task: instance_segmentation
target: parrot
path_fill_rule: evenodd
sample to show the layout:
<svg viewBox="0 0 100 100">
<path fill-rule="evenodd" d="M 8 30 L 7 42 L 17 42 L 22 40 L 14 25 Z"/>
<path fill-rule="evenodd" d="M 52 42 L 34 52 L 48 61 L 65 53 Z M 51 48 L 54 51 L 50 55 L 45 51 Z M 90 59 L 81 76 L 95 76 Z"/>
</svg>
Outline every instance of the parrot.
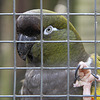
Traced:
<svg viewBox="0 0 100 100">
<path fill-rule="evenodd" d="M 54 67 L 68 67 L 68 46 L 67 39 L 68 35 L 67 30 L 67 19 L 65 16 L 59 15 L 43 15 L 43 33 L 42 31 L 43 39 L 43 52 L 41 52 L 41 19 L 40 15 L 27 15 L 27 12 L 28 13 L 40 13 L 40 9 L 35 9 L 24 12 L 23 14 L 26 14 L 26 15 L 21 15 L 17 18 L 16 25 L 17 41 L 34 41 L 29 43 L 20 43 L 22 42 L 17 43 L 17 51 L 20 57 L 26 62 L 26 66 L 29 67 L 41 67 L 41 53 L 43 53 L 43 67 L 50 67 L 51 69 L 43 69 L 43 81 L 42 94 L 45 95 L 68 95 L 70 100 L 82 100 L 82 97 L 71 97 L 70 95 L 82 95 L 83 89 L 82 91 L 82 87 L 80 87 L 74 88 L 73 86 L 75 70 L 74 69 L 70 70 L 69 69 L 69 84 L 68 82 L 67 77 L 68 73 L 67 69 L 52 69 Z M 21 95 L 40 95 L 41 93 L 41 70 L 39 69 L 27 69 L 25 75 L 25 79 L 23 80 L 22 85 L 20 92 Z M 77 65 L 80 61 L 84 61 L 85 62 L 90 57 L 93 59 L 95 59 L 93 54 L 93 57 L 89 54 L 86 51 L 82 42 L 70 42 L 69 45 L 69 52 L 70 58 L 69 56 L 70 67 L 76 67 Z M 81 40 L 81 38 L 79 34 L 70 21 L 69 23 L 69 40 Z M 46 97 L 44 96 L 43 99 L 46 100 L 66 100 L 67 96 L 66 97 L 60 96 L 62 97 Z M 41 98 L 39 97 L 23 97 L 18 100 L 38 100 Z M 44 9 L 41 11 L 44 13 L 54 13 L 56 12 Z M 48 42 L 51 41 L 61 41 L 64 40 L 67 42 Z M 94 60 L 92 60 L 91 66 L 94 66 Z M 69 94 L 67 91 L 68 87 L 68 83 L 69 85 Z M 100 58 L 99 61 L 100 63 Z"/>
</svg>

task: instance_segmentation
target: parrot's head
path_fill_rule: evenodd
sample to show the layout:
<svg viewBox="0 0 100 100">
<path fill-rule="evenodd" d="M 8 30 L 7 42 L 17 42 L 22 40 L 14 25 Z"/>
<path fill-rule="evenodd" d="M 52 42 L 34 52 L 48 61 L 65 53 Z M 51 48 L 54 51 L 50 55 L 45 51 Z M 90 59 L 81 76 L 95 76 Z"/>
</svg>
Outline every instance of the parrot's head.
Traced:
<svg viewBox="0 0 100 100">
<path fill-rule="evenodd" d="M 67 65 L 67 20 L 64 16 L 60 15 L 43 15 L 43 40 L 47 40 L 45 41 L 52 40 L 66 40 L 66 42 L 56 43 L 58 42 L 52 43 L 48 42 L 48 43 L 43 42 L 43 58 L 44 64 L 46 63 L 49 65 L 51 62 L 51 65 L 56 62 L 58 65 L 56 66 L 60 65 L 59 62 L 61 63 L 62 62 L 61 66 Z M 40 15 L 36 15 L 32 14 L 34 15 L 22 15 L 17 18 L 16 28 L 17 30 L 17 40 L 20 41 L 31 41 L 40 40 L 41 38 L 41 20 Z M 20 57 L 24 60 L 28 59 L 28 63 L 31 62 L 35 63 L 36 64 L 37 62 L 41 62 L 41 46 L 40 42 L 32 42 L 30 43 L 18 43 L 17 46 L 17 50 Z M 86 55 L 88 54 L 85 51 L 82 43 L 77 43 L 73 42 L 75 43 L 70 43 L 70 59 L 72 63 L 74 63 L 73 60 L 77 63 L 75 64 L 79 63 L 77 61 L 83 60 L 84 62 L 84 58 L 87 59 Z M 69 39 L 72 40 L 81 40 L 81 39 L 79 35 L 73 25 L 69 22 Z M 40 13 L 40 9 L 35 9 L 26 12 L 23 14 L 30 13 Z M 55 13 L 55 12 L 48 10 L 43 9 L 43 13 Z M 79 54 L 83 54 L 84 56 L 80 58 L 79 55 L 82 56 Z M 75 57 L 76 55 L 76 59 Z M 61 59 L 58 59 L 59 58 Z"/>
</svg>

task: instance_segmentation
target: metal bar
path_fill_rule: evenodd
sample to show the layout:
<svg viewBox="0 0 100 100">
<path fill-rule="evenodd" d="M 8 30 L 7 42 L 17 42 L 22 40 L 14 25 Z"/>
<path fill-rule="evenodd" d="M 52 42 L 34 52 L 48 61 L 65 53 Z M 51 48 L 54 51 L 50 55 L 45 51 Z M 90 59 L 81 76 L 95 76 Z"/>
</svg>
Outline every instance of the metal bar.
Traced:
<svg viewBox="0 0 100 100">
<path fill-rule="evenodd" d="M 95 43 L 100 43 L 100 40 L 94 41 L 96 40 L 69 40 L 70 43 L 76 42 L 79 43 L 92 43 L 97 42 Z M 60 42 L 58 43 L 62 42 L 66 42 L 67 44 L 68 40 L 49 40 L 45 41 L 47 40 L 42 40 L 42 43 L 43 42 L 46 43 L 51 43 L 49 42 L 53 43 L 51 42 L 55 43 Z M 33 43 L 37 42 L 37 43 L 41 41 L 15 41 L 18 43 L 32 43 L 35 42 Z M 2 40 L 2 42 L 3 42 L 3 41 Z M 8 42 L 8 41 L 7 40 L 7 42 Z"/>
<path fill-rule="evenodd" d="M 94 42 L 99 43 L 100 43 L 100 40 L 95 40 L 97 41 L 93 40 L 69 40 L 70 43 L 75 43 L 73 42 L 80 43 L 96 43 Z M 66 42 L 67 44 L 68 40 L 42 40 L 42 42 L 47 43 L 57 43 Z M 16 43 L 34 43 L 32 42 L 37 43 L 41 43 L 41 40 L 37 41 L 38 40 L 34 41 L 16 41 Z M 14 43 L 14 41 L 0 41 L 0 43 Z"/>
<path fill-rule="evenodd" d="M 94 13 L 69 13 L 70 16 L 94 16 L 96 14 Z M 43 13 L 43 15 L 53 15 L 51 16 L 60 15 L 67 16 L 69 14 L 67 13 Z M 28 13 L 16 13 L 16 15 L 40 15 L 40 13 L 30 13 L 32 14 Z M 100 16 L 100 13 L 96 13 L 97 16 Z"/>
<path fill-rule="evenodd" d="M 67 0 L 67 68 L 68 66 L 67 73 L 67 100 L 69 100 L 69 74 L 70 68 L 69 70 L 70 66 L 70 44 L 69 46 L 70 42 L 69 39 L 70 41 L 69 36 L 69 0 Z"/>
<path fill-rule="evenodd" d="M 0 13 L 0 16 L 13 16 L 13 13 Z"/>
<path fill-rule="evenodd" d="M 0 95 L 0 99 L 3 98 L 11 98 L 15 96 L 13 95 Z"/>
<path fill-rule="evenodd" d="M 15 4 L 16 0 L 13 0 L 13 20 L 14 32 L 13 30 L 14 34 L 13 32 L 14 36 L 13 38 L 14 40 L 14 81 L 13 94 L 13 100 L 16 100 L 16 21 L 15 8 Z"/>
<path fill-rule="evenodd" d="M 69 13 L 70 16 L 95 16 L 95 13 Z M 67 13 L 43 13 L 43 16 L 46 15 L 50 16 L 49 15 L 55 16 L 56 15 L 60 15 L 67 16 Z M 39 13 L 15 13 L 16 17 L 18 14 L 18 16 L 21 15 L 34 15 L 39 16 L 41 14 Z M 12 16 L 14 13 L 0 13 L 0 16 Z M 96 16 L 100 16 L 100 13 L 96 13 Z"/>
<path fill-rule="evenodd" d="M 43 10 L 42 12 L 43 9 L 42 4 L 43 6 L 42 2 L 43 4 L 42 0 L 40 0 L 40 16 L 41 20 L 40 21 L 41 25 L 40 23 L 41 27 L 40 25 L 41 29 L 41 82 L 40 86 L 41 84 L 40 89 L 40 100 L 44 99 L 43 98 Z"/>
<path fill-rule="evenodd" d="M 65 67 L 43 67 L 44 70 L 52 70 L 50 69 L 58 70 L 56 69 L 62 70 L 66 70 L 69 68 Z M 37 70 L 35 69 L 39 70 L 42 68 L 40 67 L 16 67 L 17 70 L 26 69 L 34 69 Z M 14 67 L 0 67 L 0 70 L 14 70 Z M 95 68 L 96 67 L 89 67 L 87 68 L 83 68 L 86 69 L 90 69 L 94 70 Z M 70 67 L 69 69 L 71 70 L 75 70 L 77 68 L 75 67 Z M 100 69 L 100 67 L 98 67 L 95 69 Z"/>
<path fill-rule="evenodd" d="M 97 73 L 97 69 L 96 68 L 97 68 L 96 59 L 96 46 L 97 48 L 96 43 L 96 33 L 97 25 L 96 12 L 97 12 L 96 9 L 96 0 L 94 0 L 94 14 L 95 12 L 94 19 L 94 24 L 95 22 L 94 31 L 94 36 L 95 38 L 94 39 L 95 43 L 94 41 L 95 50 L 95 75 Z M 96 91 L 97 87 L 96 86 L 97 84 L 95 79 L 95 88 L 94 95 L 94 99 L 97 100 L 96 97 L 97 96 Z"/>
<path fill-rule="evenodd" d="M 42 95 L 15 95 L 15 97 L 40 97 Z M 69 95 L 69 97 L 93 97 L 95 95 Z M 67 95 L 43 95 L 43 97 L 49 97 L 47 98 L 52 97 L 67 97 Z M 0 98 L 6 98 L 4 97 L 8 98 L 12 98 L 14 96 L 12 95 L 0 95 Z M 100 95 L 97 95 L 97 97 L 100 97 Z"/>
</svg>

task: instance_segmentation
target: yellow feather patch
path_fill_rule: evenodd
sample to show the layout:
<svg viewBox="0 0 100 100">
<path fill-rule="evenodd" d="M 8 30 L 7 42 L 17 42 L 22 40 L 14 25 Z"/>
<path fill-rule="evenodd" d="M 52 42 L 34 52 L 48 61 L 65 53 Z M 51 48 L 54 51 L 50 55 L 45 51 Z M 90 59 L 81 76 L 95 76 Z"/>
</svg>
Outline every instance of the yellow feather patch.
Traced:
<svg viewBox="0 0 100 100">
<path fill-rule="evenodd" d="M 100 67 L 100 56 L 98 55 L 96 55 L 96 66 L 99 67 Z M 100 82 L 97 82 L 96 93 L 98 95 L 100 95 Z M 94 65 L 95 63 L 95 54 L 91 54 L 91 56 L 89 56 L 93 59 Z M 94 95 L 95 87 L 92 86 L 91 92 L 92 90 L 92 95 Z M 100 76 L 100 69 L 98 69 L 97 71 L 97 75 L 98 73 Z M 100 97 L 97 97 L 96 100 L 100 100 Z M 92 100 L 94 100 L 93 96 L 91 99 Z"/>
</svg>

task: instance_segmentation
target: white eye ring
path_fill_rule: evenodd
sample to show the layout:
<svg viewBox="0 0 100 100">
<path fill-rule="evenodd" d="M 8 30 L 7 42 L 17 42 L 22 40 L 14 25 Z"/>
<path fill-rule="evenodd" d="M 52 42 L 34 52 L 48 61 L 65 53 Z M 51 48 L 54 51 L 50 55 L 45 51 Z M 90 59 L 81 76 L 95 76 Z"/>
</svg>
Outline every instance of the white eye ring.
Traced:
<svg viewBox="0 0 100 100">
<path fill-rule="evenodd" d="M 53 27 L 53 25 L 52 27 L 51 25 L 47 27 L 44 31 L 44 35 L 48 35 L 52 33 L 53 31 L 57 31 L 58 29 Z"/>
</svg>

